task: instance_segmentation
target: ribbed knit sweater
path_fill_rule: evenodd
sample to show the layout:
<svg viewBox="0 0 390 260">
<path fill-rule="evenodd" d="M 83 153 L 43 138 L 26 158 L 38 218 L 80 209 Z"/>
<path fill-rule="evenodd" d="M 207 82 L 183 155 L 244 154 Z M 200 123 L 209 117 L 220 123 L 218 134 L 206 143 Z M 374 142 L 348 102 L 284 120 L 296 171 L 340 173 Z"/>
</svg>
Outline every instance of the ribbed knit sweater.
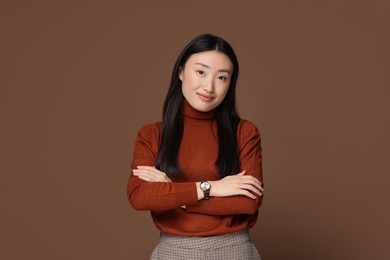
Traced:
<svg viewBox="0 0 390 260">
<path fill-rule="evenodd" d="M 258 210 L 262 201 L 261 196 L 253 199 L 241 195 L 226 197 L 212 197 L 208 200 L 197 200 L 196 182 L 203 181 L 213 181 L 221 179 L 215 166 L 218 153 L 217 127 L 212 111 L 204 113 L 194 109 L 185 101 L 183 111 L 184 117 L 184 130 L 178 157 L 179 164 L 184 174 L 182 177 L 171 178 L 172 183 L 160 182 L 147 182 L 131 174 L 129 180 L 127 189 L 129 202 L 136 210 L 149 210 L 157 228 L 166 233 L 181 236 L 210 236 L 236 232 L 253 226 L 257 222 Z M 241 119 L 238 126 L 237 137 L 241 170 L 246 170 L 246 174 L 254 176 L 262 182 L 262 161 L 260 140 L 260 133 L 254 124 L 246 120 Z M 157 122 L 143 127 L 139 132 L 136 138 L 131 168 L 134 169 L 138 166 L 155 166 L 157 155 L 162 133 L 162 122 Z M 186 205 L 185 210 L 180 206 Z"/>
</svg>

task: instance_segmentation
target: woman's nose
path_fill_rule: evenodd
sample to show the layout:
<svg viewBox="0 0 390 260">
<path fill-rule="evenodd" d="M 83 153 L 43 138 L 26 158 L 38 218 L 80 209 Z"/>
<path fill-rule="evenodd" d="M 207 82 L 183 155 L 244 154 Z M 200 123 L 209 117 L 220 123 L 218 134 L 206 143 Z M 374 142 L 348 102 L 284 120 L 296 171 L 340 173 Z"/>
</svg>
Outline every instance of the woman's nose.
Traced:
<svg viewBox="0 0 390 260">
<path fill-rule="evenodd" d="M 214 81 L 211 79 L 207 80 L 205 83 L 204 81 L 203 89 L 208 92 L 213 92 L 214 90 Z"/>
</svg>

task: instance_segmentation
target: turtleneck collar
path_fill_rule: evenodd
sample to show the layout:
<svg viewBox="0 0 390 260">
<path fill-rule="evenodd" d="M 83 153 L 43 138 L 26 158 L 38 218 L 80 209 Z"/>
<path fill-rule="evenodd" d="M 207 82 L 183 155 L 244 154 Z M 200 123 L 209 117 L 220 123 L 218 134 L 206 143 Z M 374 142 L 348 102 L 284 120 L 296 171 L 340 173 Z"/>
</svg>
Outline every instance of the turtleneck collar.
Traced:
<svg viewBox="0 0 390 260">
<path fill-rule="evenodd" d="M 187 100 L 184 99 L 183 104 L 183 114 L 186 118 L 187 117 L 195 119 L 206 120 L 213 119 L 214 117 L 214 111 L 216 110 L 212 110 L 208 112 L 202 112 L 195 109 L 189 104 Z"/>
</svg>

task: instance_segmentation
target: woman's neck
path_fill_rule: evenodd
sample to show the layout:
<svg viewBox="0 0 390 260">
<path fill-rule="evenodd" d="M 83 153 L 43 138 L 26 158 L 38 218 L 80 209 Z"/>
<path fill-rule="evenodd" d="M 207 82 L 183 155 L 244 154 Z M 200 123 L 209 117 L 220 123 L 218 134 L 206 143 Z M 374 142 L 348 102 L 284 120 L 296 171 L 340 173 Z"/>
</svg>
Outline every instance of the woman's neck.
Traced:
<svg viewBox="0 0 390 260">
<path fill-rule="evenodd" d="M 183 104 L 183 115 L 190 118 L 204 120 L 209 120 L 214 118 L 214 111 L 216 110 L 213 110 L 206 112 L 199 111 L 195 109 L 190 105 L 188 101 L 184 99 Z"/>
</svg>

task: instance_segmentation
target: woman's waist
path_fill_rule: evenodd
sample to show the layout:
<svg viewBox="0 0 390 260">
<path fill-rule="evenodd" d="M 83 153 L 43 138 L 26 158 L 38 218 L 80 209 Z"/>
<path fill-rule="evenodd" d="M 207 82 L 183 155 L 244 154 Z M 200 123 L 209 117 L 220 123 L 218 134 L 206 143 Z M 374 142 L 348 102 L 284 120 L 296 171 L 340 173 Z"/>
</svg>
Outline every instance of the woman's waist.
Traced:
<svg viewBox="0 0 390 260">
<path fill-rule="evenodd" d="M 156 227 L 165 233 L 180 236 L 195 236 L 199 237 L 210 236 L 233 233 L 245 229 L 252 227 L 256 222 L 258 216 L 252 215 L 210 215 L 186 212 L 180 209 L 156 213 L 152 211 L 152 217 Z"/>
<path fill-rule="evenodd" d="M 216 249 L 235 245 L 244 243 L 250 241 L 250 237 L 248 229 L 245 229 L 232 233 L 218 235 L 212 236 L 179 236 L 168 234 L 164 232 L 160 232 L 160 243 L 166 244 L 181 248 L 194 249 Z"/>
</svg>

